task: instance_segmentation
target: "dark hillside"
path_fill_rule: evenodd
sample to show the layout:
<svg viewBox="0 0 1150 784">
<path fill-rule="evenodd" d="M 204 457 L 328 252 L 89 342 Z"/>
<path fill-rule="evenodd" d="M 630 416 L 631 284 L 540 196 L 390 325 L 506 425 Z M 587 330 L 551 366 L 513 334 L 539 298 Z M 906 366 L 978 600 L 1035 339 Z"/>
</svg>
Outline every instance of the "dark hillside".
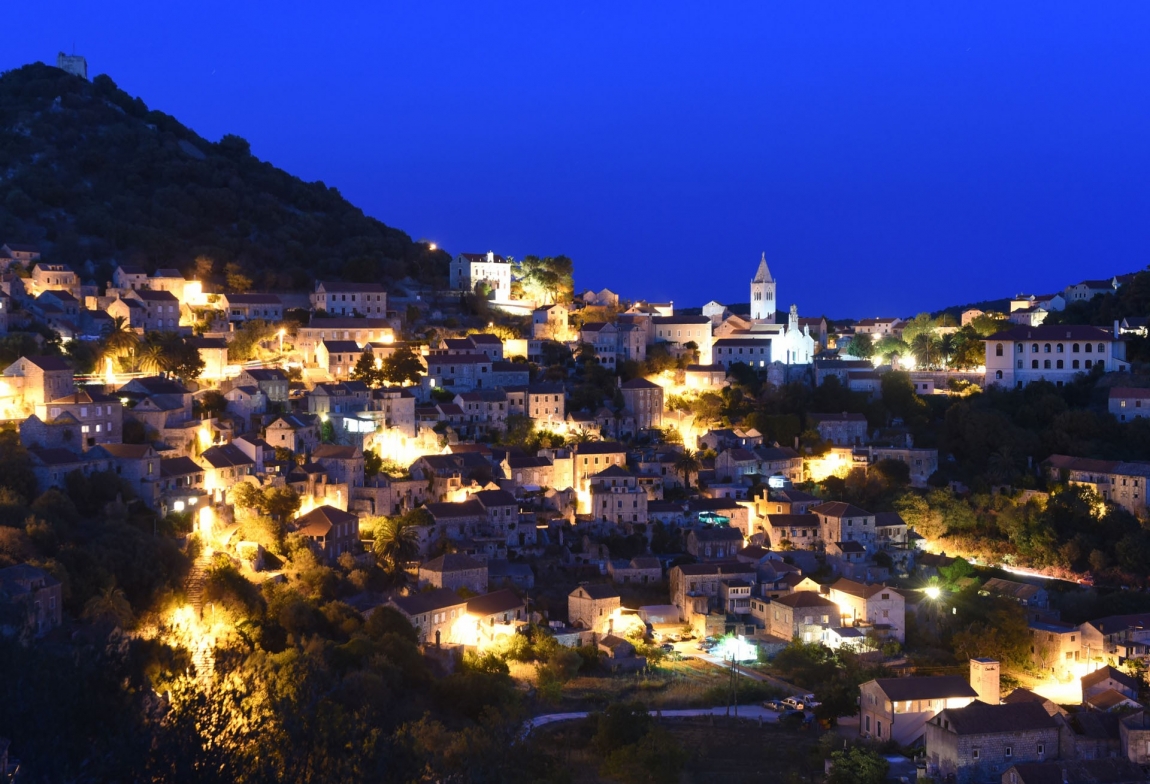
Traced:
<svg viewBox="0 0 1150 784">
<path fill-rule="evenodd" d="M 0 241 L 39 244 L 47 258 L 73 265 L 83 276 L 101 283 L 117 262 L 135 263 L 149 270 L 170 266 L 191 273 L 199 256 L 213 260 L 213 275 L 222 280 L 226 266 L 251 278 L 256 287 L 308 289 L 315 278 L 325 276 L 361 280 L 388 280 L 410 275 L 429 282 L 446 274 L 448 255 L 413 242 L 409 236 L 368 216 L 322 182 L 307 183 L 251 155 L 247 141 L 231 134 L 215 143 L 205 140 L 173 118 L 124 93 L 104 74 L 91 83 L 39 62 L 0 75 Z"/>
</svg>

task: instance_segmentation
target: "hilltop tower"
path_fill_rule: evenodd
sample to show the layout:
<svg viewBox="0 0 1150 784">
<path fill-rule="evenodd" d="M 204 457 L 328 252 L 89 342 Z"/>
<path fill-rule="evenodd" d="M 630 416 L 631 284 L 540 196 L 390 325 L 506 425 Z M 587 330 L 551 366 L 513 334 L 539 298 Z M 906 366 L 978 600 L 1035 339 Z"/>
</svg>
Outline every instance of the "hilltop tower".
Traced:
<svg viewBox="0 0 1150 784">
<path fill-rule="evenodd" d="M 87 66 L 86 60 L 83 56 L 75 55 L 68 55 L 63 52 L 59 52 L 57 59 L 57 67 L 65 71 L 84 79 L 88 79 Z"/>
<path fill-rule="evenodd" d="M 772 277 L 766 261 L 764 251 L 757 272 L 751 283 L 751 320 L 774 323 L 776 316 L 776 282 Z"/>
</svg>

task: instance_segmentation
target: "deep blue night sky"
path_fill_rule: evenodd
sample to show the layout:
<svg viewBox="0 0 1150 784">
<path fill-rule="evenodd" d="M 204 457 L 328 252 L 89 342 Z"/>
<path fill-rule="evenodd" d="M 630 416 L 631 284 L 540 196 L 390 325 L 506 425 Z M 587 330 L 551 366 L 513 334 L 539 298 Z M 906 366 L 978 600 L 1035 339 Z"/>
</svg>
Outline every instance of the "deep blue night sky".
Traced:
<svg viewBox="0 0 1150 784">
<path fill-rule="evenodd" d="M 62 2 L 4 3 L 0 23 L 6 32 L 0 67 L 5 69 L 74 49 L 88 58 L 90 74 L 107 73 L 123 88 L 213 140 L 232 132 L 248 138 L 256 155 L 304 178 L 324 180 L 374 217 L 453 251 L 493 251 L 513 255 L 566 253 L 575 259 L 578 289 L 609 287 L 626 296 L 673 300 L 681 306 L 748 300 L 748 283 L 763 250 L 780 282 L 780 305 L 832 316 L 899 315 L 1023 291 L 1043 293 L 1079 280 L 1146 267 L 1150 209 L 1149 3 L 750 3 L 713 10 L 703 3 L 541 3 L 519 4 L 368 3 Z"/>
</svg>

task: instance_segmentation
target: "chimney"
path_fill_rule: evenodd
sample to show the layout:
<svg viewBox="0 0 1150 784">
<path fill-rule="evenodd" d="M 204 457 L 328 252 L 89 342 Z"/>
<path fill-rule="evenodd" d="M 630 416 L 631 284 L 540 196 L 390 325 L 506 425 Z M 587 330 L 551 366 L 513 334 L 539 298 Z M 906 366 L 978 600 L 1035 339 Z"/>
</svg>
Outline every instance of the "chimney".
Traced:
<svg viewBox="0 0 1150 784">
<path fill-rule="evenodd" d="M 979 700 L 988 704 L 995 705 L 1000 704 L 1000 666 L 998 661 L 990 658 L 970 659 L 970 684 L 976 692 Z"/>
</svg>

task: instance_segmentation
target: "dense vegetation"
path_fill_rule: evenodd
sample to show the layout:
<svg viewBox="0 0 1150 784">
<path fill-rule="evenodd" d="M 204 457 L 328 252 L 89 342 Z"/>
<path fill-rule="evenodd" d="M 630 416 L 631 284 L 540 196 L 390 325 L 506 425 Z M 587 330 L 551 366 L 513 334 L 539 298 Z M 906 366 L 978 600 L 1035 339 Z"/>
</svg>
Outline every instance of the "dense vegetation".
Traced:
<svg viewBox="0 0 1150 784">
<path fill-rule="evenodd" d="M 89 82 L 52 67 L 35 63 L 0 75 L 0 207 L 0 241 L 39 244 L 48 258 L 73 265 L 83 277 L 104 284 L 116 263 L 136 263 L 148 270 L 169 266 L 220 282 L 227 280 L 273 289 L 304 289 L 323 276 L 367 282 L 413 276 L 427 283 L 446 278 L 447 256 L 368 216 L 321 182 L 306 183 L 252 156 L 247 141 L 229 134 L 213 144 L 175 120 L 125 93 L 105 74 Z"/>
</svg>

